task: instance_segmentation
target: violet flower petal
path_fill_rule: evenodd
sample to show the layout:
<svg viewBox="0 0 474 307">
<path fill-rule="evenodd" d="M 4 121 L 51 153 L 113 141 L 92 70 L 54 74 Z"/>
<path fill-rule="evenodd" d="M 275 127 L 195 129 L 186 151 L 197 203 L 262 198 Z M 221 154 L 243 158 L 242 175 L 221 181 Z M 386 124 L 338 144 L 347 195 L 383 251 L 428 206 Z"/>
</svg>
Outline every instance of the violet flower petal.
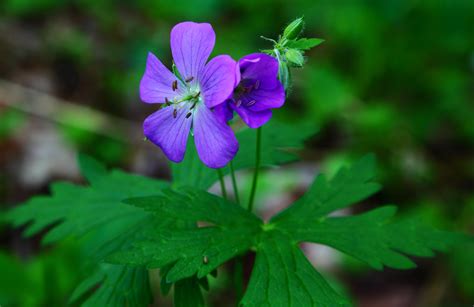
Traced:
<svg viewBox="0 0 474 307">
<path fill-rule="evenodd" d="M 165 103 L 165 97 L 170 100 L 177 96 L 182 90 L 178 87 L 178 91 L 173 91 L 172 86 L 173 81 L 177 80 L 175 76 L 167 69 L 155 55 L 150 52 L 148 55 L 145 72 L 140 83 L 140 96 L 141 100 L 147 103 Z"/>
<path fill-rule="evenodd" d="M 185 79 L 193 77 L 195 79 L 204 67 L 212 50 L 213 50 L 215 42 L 215 34 L 211 25 L 207 23 L 182 22 L 173 27 L 171 34 L 171 49 L 173 58 L 177 68 L 183 78 Z"/>
<path fill-rule="evenodd" d="M 214 58 L 207 64 L 198 77 L 200 83 L 202 96 L 207 107 L 211 108 L 225 101 L 232 93 L 234 89 L 236 81 L 236 69 L 237 63 L 229 55 L 221 55 Z"/>
<path fill-rule="evenodd" d="M 234 101 L 231 99 L 229 99 L 224 102 L 224 103 L 217 105 L 214 109 L 214 113 L 219 119 L 224 121 L 226 122 L 230 121 L 233 117 L 233 110 L 230 105 Z"/>
<path fill-rule="evenodd" d="M 238 63 L 240 68 L 241 74 L 241 79 L 255 79 L 260 80 L 260 88 L 265 89 L 273 89 L 279 82 L 277 78 L 278 76 L 278 61 L 274 58 L 266 54 L 260 53 L 255 53 L 244 56 L 240 59 Z"/>
<path fill-rule="evenodd" d="M 226 124 L 226 122 L 221 120 L 208 108 L 202 103 L 194 116 L 193 131 L 194 129 L 194 139 L 198 155 L 205 165 L 211 168 L 220 168 L 225 166 L 234 157 L 238 150 L 239 146 L 238 142 L 230 126 Z"/>
<path fill-rule="evenodd" d="M 261 111 L 257 112 L 250 111 L 249 109 L 242 107 L 237 107 L 233 104 L 231 104 L 232 107 L 246 124 L 251 128 L 259 128 L 270 120 L 272 116 L 272 112 L 271 109 Z"/>
<path fill-rule="evenodd" d="M 257 102 L 252 105 L 247 107 L 250 110 L 256 112 L 263 111 L 269 109 L 278 108 L 284 105 L 285 99 L 285 91 L 283 86 L 279 81 L 274 88 L 270 89 L 259 88 L 258 90 L 254 90 L 250 93 L 242 97 L 242 105 L 245 105 L 251 102 L 253 100 Z"/>
<path fill-rule="evenodd" d="M 175 162 L 180 162 L 183 160 L 186 148 L 187 141 L 192 122 L 191 118 L 185 118 L 190 109 L 185 105 L 176 109 L 176 119 L 173 115 L 175 108 L 171 106 L 163 108 L 146 118 L 143 125 L 145 136 L 153 143 L 162 149 L 167 158 Z"/>
</svg>

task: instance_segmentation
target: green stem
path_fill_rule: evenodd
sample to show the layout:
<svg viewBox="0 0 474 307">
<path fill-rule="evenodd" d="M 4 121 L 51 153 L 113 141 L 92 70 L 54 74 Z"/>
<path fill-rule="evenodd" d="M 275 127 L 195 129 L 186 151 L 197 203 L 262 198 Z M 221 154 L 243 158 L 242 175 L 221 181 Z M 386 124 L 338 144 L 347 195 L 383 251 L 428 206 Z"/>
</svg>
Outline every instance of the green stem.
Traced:
<svg viewBox="0 0 474 307">
<path fill-rule="evenodd" d="M 244 279 L 243 272 L 243 257 L 237 257 L 235 261 L 235 265 L 233 275 L 234 273 L 234 290 L 235 288 L 236 301 L 240 303 L 243 293 L 243 283 Z M 239 193 L 238 190 L 233 164 L 232 160 L 229 165 L 230 169 L 233 188 L 235 197 L 236 203 L 240 205 Z"/>
<path fill-rule="evenodd" d="M 223 177 L 222 171 L 221 169 L 217 169 L 217 171 L 220 183 L 222 195 L 224 199 L 227 199 L 227 193 L 225 183 Z"/>
<path fill-rule="evenodd" d="M 233 163 L 231 160 L 229 167 L 230 165 L 231 176 L 234 193 L 237 204 L 240 204 L 239 194 L 236 180 L 235 173 L 233 165 Z"/>
<path fill-rule="evenodd" d="M 256 144 L 256 156 L 255 167 L 252 185 L 250 195 L 248 206 L 248 212 L 252 212 L 253 208 L 256 190 L 258 179 L 260 165 L 261 145 L 261 132 L 262 128 L 261 127 L 257 129 Z"/>
</svg>

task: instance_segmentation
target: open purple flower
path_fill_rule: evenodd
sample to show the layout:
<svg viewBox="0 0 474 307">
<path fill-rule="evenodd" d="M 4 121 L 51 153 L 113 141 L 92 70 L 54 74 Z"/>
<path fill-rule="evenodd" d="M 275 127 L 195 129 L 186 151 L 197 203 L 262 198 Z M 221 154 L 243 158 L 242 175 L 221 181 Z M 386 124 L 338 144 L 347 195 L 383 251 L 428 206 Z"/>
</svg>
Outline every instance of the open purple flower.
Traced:
<svg viewBox="0 0 474 307">
<path fill-rule="evenodd" d="M 250 128 L 258 128 L 267 122 L 272 116 L 272 109 L 281 107 L 284 103 L 285 99 L 285 93 L 284 88 L 278 79 L 278 61 L 274 58 L 268 55 L 260 53 L 254 53 L 241 58 L 238 63 L 239 70 L 238 77 L 240 81 L 231 98 L 227 100 L 225 104 L 219 105 L 216 109 L 216 113 L 225 120 L 231 120 L 233 115 L 234 110 Z"/>
<path fill-rule="evenodd" d="M 171 49 L 174 61 L 179 74 L 175 75 L 162 64 L 153 54 L 149 53 L 145 72 L 140 84 L 140 97 L 144 102 L 166 104 L 165 106 L 145 119 L 143 127 L 145 136 L 156 145 L 160 147 L 168 158 L 176 163 L 183 160 L 189 133 L 193 131 L 195 143 L 199 157 L 208 167 L 217 168 L 225 166 L 235 155 L 238 150 L 238 143 L 232 130 L 223 119 L 217 116 L 211 109 L 222 103 L 232 94 L 236 81 L 236 63 L 229 55 L 221 55 L 214 58 L 206 64 L 215 43 L 215 34 L 211 25 L 207 23 L 182 22 L 176 25 L 171 32 Z"/>
</svg>

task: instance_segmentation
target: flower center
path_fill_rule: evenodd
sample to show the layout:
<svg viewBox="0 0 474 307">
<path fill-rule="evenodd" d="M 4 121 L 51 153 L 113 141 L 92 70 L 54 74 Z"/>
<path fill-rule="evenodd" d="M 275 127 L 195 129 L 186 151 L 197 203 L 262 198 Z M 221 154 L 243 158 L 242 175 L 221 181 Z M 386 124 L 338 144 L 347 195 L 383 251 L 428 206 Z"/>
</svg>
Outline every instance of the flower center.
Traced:
<svg viewBox="0 0 474 307">
<path fill-rule="evenodd" d="M 256 79 L 251 79 L 245 78 L 247 79 L 242 79 L 238 86 L 237 87 L 234 92 L 234 102 L 237 107 L 243 106 L 245 107 L 249 107 L 255 104 L 256 102 L 255 100 L 251 99 L 246 99 L 246 96 L 250 94 L 253 90 L 258 90 L 260 86 L 260 80 Z"/>
<path fill-rule="evenodd" d="M 185 88 L 181 90 L 182 94 L 177 96 L 172 100 L 165 98 L 165 102 L 167 106 L 173 106 L 173 117 L 176 118 L 178 114 L 178 110 L 183 109 L 181 108 L 189 107 L 188 112 L 186 115 L 186 119 L 191 117 L 194 113 L 196 106 L 202 102 L 202 98 L 200 88 L 198 82 L 192 82 L 195 78 L 191 76 L 183 80 L 180 76 L 177 76 L 178 80 L 174 80 L 171 85 L 173 91 L 178 91 L 178 81 Z"/>
</svg>

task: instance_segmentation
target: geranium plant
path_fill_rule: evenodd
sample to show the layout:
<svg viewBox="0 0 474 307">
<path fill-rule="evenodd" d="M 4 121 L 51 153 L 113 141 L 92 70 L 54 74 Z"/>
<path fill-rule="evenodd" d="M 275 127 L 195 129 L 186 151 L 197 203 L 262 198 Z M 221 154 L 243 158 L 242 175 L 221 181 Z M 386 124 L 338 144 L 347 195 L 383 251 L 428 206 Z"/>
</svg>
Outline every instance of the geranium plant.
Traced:
<svg viewBox="0 0 474 307">
<path fill-rule="evenodd" d="M 316 132 L 315 127 L 303 123 L 283 124 L 271 119 L 273 112 L 280 112 L 291 89 L 291 69 L 304 67 L 304 52 L 320 44 L 323 40 L 302 37 L 303 19 L 299 18 L 289 24 L 277 40 L 266 39 L 273 44 L 272 48 L 247 55 L 236 61 L 226 54 L 209 59 L 216 40 L 212 25 L 205 23 L 183 22 L 171 29 L 171 50 L 174 61 L 169 69 L 150 52 L 140 87 L 140 97 L 146 103 L 156 103 L 157 110 L 143 121 L 145 139 L 157 145 L 171 162 L 172 180 L 168 182 L 131 174 L 117 170 L 107 171 L 102 164 L 86 156 L 80 156 L 79 163 L 83 174 L 89 184 L 84 186 L 61 182 L 51 185 L 51 196 L 38 196 L 10 211 L 8 218 L 16 225 L 27 224 L 24 234 L 31 235 L 46 230 L 43 240 L 47 244 L 72 237 L 78 239 L 89 260 L 83 269 L 86 277 L 71 295 L 71 302 L 80 302 L 86 306 L 146 306 L 151 303 L 150 277 L 159 273 L 162 294 L 166 295 L 173 289 L 175 306 L 204 306 L 203 289 L 211 291 L 209 281 L 223 264 L 233 259 L 241 268 L 243 256 L 251 252 L 256 254 L 250 279 L 246 281 L 241 270 L 234 270 L 236 302 L 243 306 L 351 306 L 351 301 L 333 288 L 308 260 L 299 245 L 304 242 L 324 244 L 358 259 L 376 269 L 384 268 L 407 269 L 416 266 L 410 256 L 428 257 L 465 238 L 461 235 L 434 229 L 413 218 L 395 218 L 396 206 L 383 206 L 357 215 L 333 216 L 332 212 L 352 206 L 377 192 L 381 187 L 375 180 L 375 161 L 371 155 L 362 158 L 349 168 L 340 169 L 335 176 L 317 175 L 306 193 L 287 208 L 266 221 L 254 213 L 255 196 L 258 191 L 259 170 L 266 167 L 285 164 L 299 159 L 291 149 L 301 148 L 305 140 Z M 248 169 L 253 171 L 249 200 L 241 199 L 234 171 Z M 230 175 L 234 197 L 228 197 L 225 175 Z M 220 182 L 221 194 L 213 194 L 208 191 L 215 182 Z"/>
</svg>

